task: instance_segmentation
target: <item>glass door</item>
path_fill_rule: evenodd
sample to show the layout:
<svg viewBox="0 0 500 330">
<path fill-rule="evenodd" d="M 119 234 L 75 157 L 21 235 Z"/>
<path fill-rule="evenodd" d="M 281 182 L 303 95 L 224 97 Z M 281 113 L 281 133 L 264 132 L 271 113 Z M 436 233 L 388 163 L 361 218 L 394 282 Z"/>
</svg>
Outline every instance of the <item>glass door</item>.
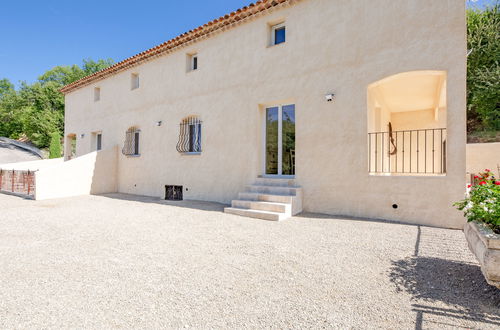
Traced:
<svg viewBox="0 0 500 330">
<path fill-rule="evenodd" d="M 265 136 L 265 175 L 272 175 L 295 176 L 295 105 L 284 105 L 282 106 L 271 107 L 266 109 Z"/>
</svg>

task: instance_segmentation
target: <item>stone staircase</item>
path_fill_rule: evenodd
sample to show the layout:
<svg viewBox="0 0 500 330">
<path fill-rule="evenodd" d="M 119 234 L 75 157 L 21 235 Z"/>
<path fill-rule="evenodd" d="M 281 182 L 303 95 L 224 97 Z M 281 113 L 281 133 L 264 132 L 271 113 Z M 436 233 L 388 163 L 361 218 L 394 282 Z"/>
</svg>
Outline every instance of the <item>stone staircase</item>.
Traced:
<svg viewBox="0 0 500 330">
<path fill-rule="evenodd" d="M 254 184 L 247 186 L 245 192 L 240 192 L 237 200 L 232 200 L 231 207 L 227 207 L 223 210 L 227 213 L 254 218 L 267 220 L 278 221 L 286 219 L 301 212 L 302 210 L 302 188 L 295 185 L 295 179 L 273 178 L 259 177 Z"/>
</svg>

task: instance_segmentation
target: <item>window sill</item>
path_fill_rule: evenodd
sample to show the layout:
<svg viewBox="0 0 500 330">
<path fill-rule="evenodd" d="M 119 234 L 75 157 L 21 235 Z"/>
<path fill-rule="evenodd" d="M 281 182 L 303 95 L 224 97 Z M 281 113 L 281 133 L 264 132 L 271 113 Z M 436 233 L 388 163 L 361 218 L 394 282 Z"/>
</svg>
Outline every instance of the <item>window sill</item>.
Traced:
<svg viewBox="0 0 500 330">
<path fill-rule="evenodd" d="M 182 154 L 180 155 L 187 156 L 192 156 L 201 155 L 201 152 L 183 152 L 179 154 Z"/>
<path fill-rule="evenodd" d="M 286 44 L 286 41 L 278 44 L 272 44 L 267 46 L 267 48 L 272 48 L 279 47 Z"/>
<path fill-rule="evenodd" d="M 137 158 L 141 156 L 141 154 L 135 154 L 131 155 L 124 155 L 128 158 Z"/>
</svg>

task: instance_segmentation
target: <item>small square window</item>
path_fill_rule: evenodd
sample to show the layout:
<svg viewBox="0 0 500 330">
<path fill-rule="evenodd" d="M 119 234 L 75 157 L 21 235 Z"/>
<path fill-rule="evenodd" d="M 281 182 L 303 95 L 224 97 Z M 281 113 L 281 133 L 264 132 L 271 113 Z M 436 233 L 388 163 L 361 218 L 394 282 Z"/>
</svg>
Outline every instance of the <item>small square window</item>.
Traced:
<svg viewBox="0 0 500 330">
<path fill-rule="evenodd" d="M 133 90 L 139 88 L 139 74 L 133 73 L 131 76 L 131 89 Z"/>
<path fill-rule="evenodd" d="M 272 26 L 271 31 L 271 37 L 272 45 L 277 45 L 285 42 L 286 40 L 286 28 L 285 23 L 283 23 Z"/>
<path fill-rule="evenodd" d="M 100 89 L 101 88 L 97 87 L 95 88 L 94 89 L 94 101 L 96 102 L 100 100 Z"/>
</svg>

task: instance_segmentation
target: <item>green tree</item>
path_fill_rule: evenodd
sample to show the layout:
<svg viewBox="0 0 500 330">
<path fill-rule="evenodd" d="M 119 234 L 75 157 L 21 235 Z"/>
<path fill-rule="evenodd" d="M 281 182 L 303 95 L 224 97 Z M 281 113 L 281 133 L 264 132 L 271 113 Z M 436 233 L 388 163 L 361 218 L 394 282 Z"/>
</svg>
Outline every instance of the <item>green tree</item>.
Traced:
<svg viewBox="0 0 500 330">
<path fill-rule="evenodd" d="M 483 8 L 471 8 L 467 10 L 468 48 L 471 52 L 468 57 L 467 72 L 467 87 L 468 105 L 467 109 L 468 121 L 468 132 L 484 130 L 500 130 L 500 4 L 499 0 L 493 0 Z"/>
<path fill-rule="evenodd" d="M 39 147 L 43 148 L 49 146 L 52 132 L 57 132 L 62 135 L 64 131 L 64 95 L 58 91 L 63 86 L 80 79 L 88 75 L 104 69 L 114 63 L 111 59 L 94 61 L 90 59 L 85 59 L 81 67 L 77 65 L 67 66 L 56 66 L 39 77 L 37 81 L 32 84 L 22 83 L 17 91 L 8 79 L 0 79 L 0 135 L 15 139 L 26 138 Z"/>
<path fill-rule="evenodd" d="M 49 149 L 49 158 L 57 158 L 61 157 L 62 152 L 61 139 L 60 133 L 56 131 L 51 134 L 51 139 Z"/>
<path fill-rule="evenodd" d="M 14 90 L 14 85 L 7 79 L 0 79 L 0 97 L 1 97 L 5 94 L 10 92 Z"/>
</svg>

